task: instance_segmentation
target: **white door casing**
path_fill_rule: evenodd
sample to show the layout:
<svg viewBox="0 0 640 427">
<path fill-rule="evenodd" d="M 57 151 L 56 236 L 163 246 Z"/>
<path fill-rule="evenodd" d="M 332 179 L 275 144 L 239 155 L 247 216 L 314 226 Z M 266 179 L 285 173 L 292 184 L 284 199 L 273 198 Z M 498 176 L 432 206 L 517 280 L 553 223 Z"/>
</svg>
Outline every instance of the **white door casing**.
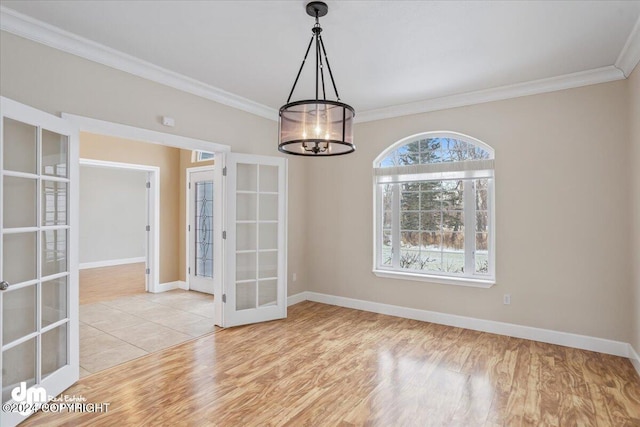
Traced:
<svg viewBox="0 0 640 427">
<path fill-rule="evenodd" d="M 78 158 L 79 150 L 77 129 L 67 121 L 6 98 L 0 97 L 0 227 L 2 234 L 0 241 L 0 279 L 7 288 L 0 291 L 0 357 L 2 393 L 2 403 L 17 404 L 10 391 L 24 382 L 31 392 L 43 388 L 47 397 L 58 395 L 79 379 L 78 273 Z M 0 426 L 14 426 L 31 414 L 5 411 L 5 405 L 0 413 Z"/>
</svg>

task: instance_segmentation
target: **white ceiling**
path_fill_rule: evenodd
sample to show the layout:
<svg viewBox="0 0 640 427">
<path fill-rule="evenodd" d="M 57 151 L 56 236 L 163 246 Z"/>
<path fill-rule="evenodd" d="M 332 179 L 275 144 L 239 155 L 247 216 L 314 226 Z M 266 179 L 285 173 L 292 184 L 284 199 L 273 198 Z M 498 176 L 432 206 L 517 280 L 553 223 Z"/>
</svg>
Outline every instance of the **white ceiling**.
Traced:
<svg viewBox="0 0 640 427">
<path fill-rule="evenodd" d="M 614 65 L 640 17 L 640 1 L 335 1 L 329 1 L 329 14 L 320 20 L 327 51 L 342 100 L 360 112 L 570 74 Z M 310 37 L 313 20 L 304 11 L 305 1 L 56 1 L 21 1 L 3 0 L 2 5 L 41 21 L 203 83 L 276 109 L 285 102 Z M 293 99 L 313 96 L 313 62 L 308 62 Z"/>
</svg>

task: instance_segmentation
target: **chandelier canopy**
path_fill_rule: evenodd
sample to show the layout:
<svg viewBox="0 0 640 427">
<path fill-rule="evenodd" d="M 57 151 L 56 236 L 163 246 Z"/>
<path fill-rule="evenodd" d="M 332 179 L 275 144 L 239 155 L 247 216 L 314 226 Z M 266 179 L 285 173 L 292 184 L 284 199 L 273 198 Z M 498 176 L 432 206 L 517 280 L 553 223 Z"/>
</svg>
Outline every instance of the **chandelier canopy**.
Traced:
<svg viewBox="0 0 640 427">
<path fill-rule="evenodd" d="M 328 14 L 328 7 L 324 2 L 312 1 L 306 5 L 306 13 L 315 18 L 316 22 L 312 30 L 312 37 L 309 43 L 303 60 L 286 103 L 279 109 L 279 143 L 278 150 L 287 154 L 307 156 L 332 156 L 346 154 L 356 151 L 353 141 L 353 120 L 356 113 L 352 107 L 340 101 L 339 95 L 329 63 L 321 34 L 322 30 L 319 23 L 319 18 Z M 292 96 L 314 41 L 315 41 L 315 99 L 290 102 Z M 326 66 L 337 101 L 327 100 L 326 96 L 324 68 Z"/>
</svg>

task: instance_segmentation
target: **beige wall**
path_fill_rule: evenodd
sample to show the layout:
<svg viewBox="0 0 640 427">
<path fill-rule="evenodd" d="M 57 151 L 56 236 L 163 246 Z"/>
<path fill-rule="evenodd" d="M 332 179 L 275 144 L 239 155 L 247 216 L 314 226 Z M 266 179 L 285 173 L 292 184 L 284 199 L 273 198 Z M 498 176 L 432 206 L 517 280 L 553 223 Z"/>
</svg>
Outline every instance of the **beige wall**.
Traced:
<svg viewBox="0 0 640 427">
<path fill-rule="evenodd" d="M 633 332 L 631 343 L 636 352 L 640 352 L 640 66 L 637 66 L 628 81 L 629 91 L 629 114 L 632 168 L 632 214 L 634 230 L 633 237 L 633 256 L 632 260 L 633 270 L 633 285 L 634 316 L 632 320 Z"/>
<path fill-rule="evenodd" d="M 309 260 L 310 290 L 335 295 L 416 308 L 626 341 L 630 338 L 631 305 L 629 301 L 630 266 L 628 229 L 624 225 L 630 222 L 627 170 L 628 134 L 626 80 L 552 93 L 404 117 L 359 124 L 355 127 L 356 153 L 346 157 L 321 159 L 310 167 L 309 223 L 313 225 L 306 241 Z M 497 284 L 490 290 L 375 277 L 372 271 L 372 161 L 386 147 L 404 137 L 420 132 L 438 130 L 457 131 L 480 139 L 493 147 L 496 154 L 496 224 Z M 502 295 L 511 293 L 511 305 L 502 305 Z"/>
<path fill-rule="evenodd" d="M 179 280 L 179 206 L 180 189 L 179 185 L 180 161 L 180 149 L 137 141 L 127 140 L 119 138 L 82 132 L 80 138 L 80 157 L 90 159 L 154 166 L 160 167 L 160 279 L 160 283 L 166 283 Z"/>
<path fill-rule="evenodd" d="M 277 123 L 107 67 L 7 33 L 2 31 L 0 38 L 0 91 L 1 95 L 54 114 L 65 112 L 138 127 L 202 139 L 230 145 L 235 152 L 269 155 L 277 155 Z M 310 160 L 288 157 L 289 186 L 288 235 L 288 244 L 289 295 L 306 290 L 307 275 L 304 246 L 306 227 L 306 187 L 307 177 L 304 169 Z M 159 119 L 164 114 L 175 118 L 176 125 L 173 129 L 162 126 Z M 294 283 L 291 279 L 292 272 L 297 272 L 298 281 Z"/>
</svg>

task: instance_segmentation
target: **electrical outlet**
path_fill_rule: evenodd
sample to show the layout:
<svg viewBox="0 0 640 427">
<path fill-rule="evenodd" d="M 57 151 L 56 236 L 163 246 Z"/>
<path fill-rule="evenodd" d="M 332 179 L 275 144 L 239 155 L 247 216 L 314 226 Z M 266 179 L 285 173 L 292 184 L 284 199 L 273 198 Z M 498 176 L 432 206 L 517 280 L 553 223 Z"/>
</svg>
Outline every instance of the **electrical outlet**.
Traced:
<svg viewBox="0 0 640 427">
<path fill-rule="evenodd" d="M 292 276 L 292 281 L 295 282 L 297 281 L 297 273 L 293 273 Z"/>
<path fill-rule="evenodd" d="M 510 294 L 504 294 L 503 299 L 503 304 L 508 305 L 510 305 L 511 301 L 511 297 Z"/>
</svg>

